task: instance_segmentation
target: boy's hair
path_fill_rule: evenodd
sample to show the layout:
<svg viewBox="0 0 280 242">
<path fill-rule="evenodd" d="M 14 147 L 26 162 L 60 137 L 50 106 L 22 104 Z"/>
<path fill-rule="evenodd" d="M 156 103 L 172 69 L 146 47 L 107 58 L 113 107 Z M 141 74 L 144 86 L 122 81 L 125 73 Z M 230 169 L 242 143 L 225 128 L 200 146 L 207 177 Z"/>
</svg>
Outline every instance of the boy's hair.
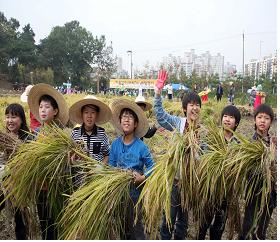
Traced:
<svg viewBox="0 0 280 242">
<path fill-rule="evenodd" d="M 184 93 L 182 99 L 182 107 L 183 109 L 187 109 L 187 105 L 192 102 L 197 103 L 201 106 L 201 100 L 200 96 L 196 93 L 192 91 L 193 92 Z M 186 117 L 186 114 L 184 111 L 185 115 Z"/>
<path fill-rule="evenodd" d="M 81 113 L 83 113 L 84 109 L 87 107 L 94 109 L 98 114 L 100 112 L 100 108 L 98 106 L 91 104 L 86 104 L 88 105 L 84 105 L 81 109 Z"/>
<path fill-rule="evenodd" d="M 221 117 L 221 122 L 224 115 L 229 115 L 234 117 L 235 119 L 235 125 L 234 132 L 238 126 L 240 122 L 241 116 L 240 111 L 233 105 L 229 105 L 227 106 L 222 110 Z"/>
<path fill-rule="evenodd" d="M 134 111 L 128 108 L 123 108 L 125 109 L 122 109 L 119 116 L 119 120 L 121 121 L 121 118 L 124 113 L 128 113 L 132 115 L 133 115 L 134 119 L 138 124 L 139 122 L 139 121 L 138 117 Z"/>
<path fill-rule="evenodd" d="M 269 105 L 265 104 L 260 104 L 256 109 L 254 115 L 254 120 L 259 113 L 264 113 L 270 116 L 271 120 L 271 123 L 274 119 L 274 113 L 272 109 Z"/>
<path fill-rule="evenodd" d="M 39 100 L 39 106 L 42 101 L 49 102 L 50 102 L 50 103 L 53 108 L 54 109 L 58 109 L 59 111 L 58 105 L 56 101 L 52 96 L 48 95 L 42 95 Z"/>
<path fill-rule="evenodd" d="M 254 120 L 256 120 L 256 116 L 260 113 L 264 113 L 270 116 L 271 120 L 271 124 L 273 122 L 274 118 L 274 113 L 272 109 L 269 105 L 265 104 L 260 104 L 256 109 L 254 113 Z M 256 123 L 255 125 L 255 130 L 257 130 Z"/>
<path fill-rule="evenodd" d="M 18 116 L 21 120 L 21 126 L 19 132 L 19 136 L 20 138 L 26 134 L 28 134 L 25 132 L 29 132 L 29 130 L 27 126 L 26 118 L 23 107 L 19 104 L 15 103 L 12 103 L 7 107 L 5 111 L 5 115 L 11 114 L 12 115 Z"/>
</svg>

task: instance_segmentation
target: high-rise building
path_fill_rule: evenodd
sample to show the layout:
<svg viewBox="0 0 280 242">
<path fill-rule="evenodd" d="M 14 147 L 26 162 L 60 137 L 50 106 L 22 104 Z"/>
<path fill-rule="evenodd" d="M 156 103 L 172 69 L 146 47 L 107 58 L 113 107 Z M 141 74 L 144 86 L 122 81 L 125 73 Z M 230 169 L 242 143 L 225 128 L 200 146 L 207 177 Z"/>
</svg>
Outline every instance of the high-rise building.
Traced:
<svg viewBox="0 0 280 242">
<path fill-rule="evenodd" d="M 253 79 L 258 79 L 262 76 L 264 76 L 270 79 L 272 79 L 274 74 L 278 73 L 277 72 L 277 56 L 276 52 L 274 56 L 272 56 L 272 55 L 264 57 L 262 60 L 252 59 L 249 63 L 245 64 L 245 76 L 251 76 L 255 78 Z"/>
</svg>

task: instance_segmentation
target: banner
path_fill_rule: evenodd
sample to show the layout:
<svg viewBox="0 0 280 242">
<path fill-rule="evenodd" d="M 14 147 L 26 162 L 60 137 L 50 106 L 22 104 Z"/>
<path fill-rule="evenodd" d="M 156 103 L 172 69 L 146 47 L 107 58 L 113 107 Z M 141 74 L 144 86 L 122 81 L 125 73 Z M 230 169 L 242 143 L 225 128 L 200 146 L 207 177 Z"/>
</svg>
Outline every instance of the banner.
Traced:
<svg viewBox="0 0 280 242">
<path fill-rule="evenodd" d="M 119 89 L 154 89 L 155 83 L 156 83 L 156 79 L 110 79 L 110 88 Z"/>
</svg>

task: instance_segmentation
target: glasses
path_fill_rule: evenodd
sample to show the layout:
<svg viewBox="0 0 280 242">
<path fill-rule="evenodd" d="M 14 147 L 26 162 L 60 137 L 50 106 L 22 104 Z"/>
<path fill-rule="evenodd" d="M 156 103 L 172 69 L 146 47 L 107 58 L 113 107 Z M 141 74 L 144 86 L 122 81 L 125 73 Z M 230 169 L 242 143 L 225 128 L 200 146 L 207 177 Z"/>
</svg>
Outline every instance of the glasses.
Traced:
<svg viewBox="0 0 280 242">
<path fill-rule="evenodd" d="M 121 118 L 123 120 L 134 120 L 134 116 L 132 115 L 122 115 Z"/>
</svg>

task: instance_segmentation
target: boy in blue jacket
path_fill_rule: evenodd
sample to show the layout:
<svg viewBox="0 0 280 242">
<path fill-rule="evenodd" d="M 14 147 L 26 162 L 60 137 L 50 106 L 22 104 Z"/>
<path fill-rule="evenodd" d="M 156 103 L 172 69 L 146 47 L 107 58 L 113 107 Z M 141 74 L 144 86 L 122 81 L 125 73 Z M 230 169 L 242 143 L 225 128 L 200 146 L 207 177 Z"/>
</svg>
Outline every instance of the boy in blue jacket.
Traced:
<svg viewBox="0 0 280 242">
<path fill-rule="evenodd" d="M 134 211 L 134 205 L 137 203 L 141 190 L 140 184 L 149 176 L 150 172 L 154 165 L 154 162 L 151 156 L 149 149 L 141 139 L 147 132 L 149 127 L 147 119 L 142 109 L 135 103 L 125 99 L 116 99 L 111 103 L 110 107 L 112 111 L 113 120 L 115 128 L 121 133 L 121 136 L 115 139 L 112 143 L 109 158 L 109 165 L 115 167 L 132 170 L 134 178 L 134 185 L 131 189 L 130 193 L 131 201 L 126 218 L 125 224 L 124 233 L 121 239 L 145 239 L 144 228 L 141 219 L 141 214 L 138 214 L 138 221 L 134 226 L 134 220 L 135 216 Z"/>
</svg>

